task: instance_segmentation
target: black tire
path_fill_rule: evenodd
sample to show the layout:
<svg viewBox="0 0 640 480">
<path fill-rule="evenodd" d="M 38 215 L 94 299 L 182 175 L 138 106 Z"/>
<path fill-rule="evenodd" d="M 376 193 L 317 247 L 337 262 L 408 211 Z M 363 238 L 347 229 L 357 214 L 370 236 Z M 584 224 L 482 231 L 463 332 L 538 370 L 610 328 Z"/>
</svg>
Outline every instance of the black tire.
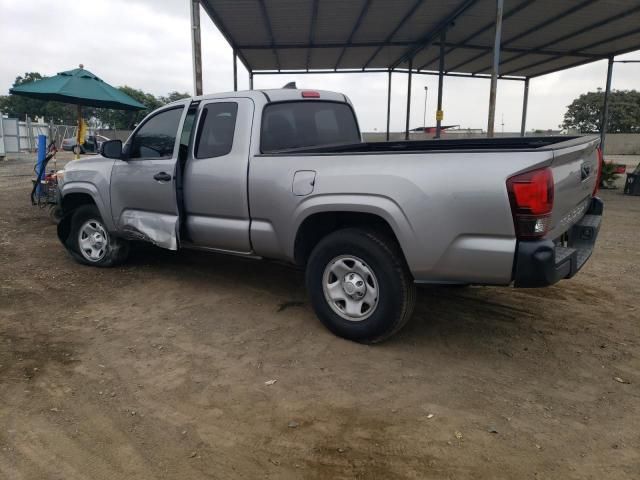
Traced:
<svg viewBox="0 0 640 480">
<path fill-rule="evenodd" d="M 65 246 L 73 258 L 81 264 L 99 267 L 110 267 L 118 265 L 125 261 L 129 252 L 129 242 L 123 239 L 119 238 L 108 232 L 96 206 L 92 205 L 82 205 L 72 212 L 70 223 L 70 230 L 65 242 Z M 99 223 L 106 234 L 106 244 L 104 253 L 99 258 L 92 260 L 81 252 L 80 242 L 80 230 L 88 221 L 93 221 Z"/>
<path fill-rule="evenodd" d="M 377 232 L 353 228 L 348 228 L 331 233 L 321 240 L 311 253 L 306 268 L 306 283 L 314 311 L 324 325 L 335 334 L 341 337 L 361 343 L 376 343 L 385 340 L 401 329 L 411 317 L 415 301 L 415 285 L 399 247 L 395 241 Z M 361 259 L 365 267 L 373 273 L 377 283 L 377 304 L 368 317 L 356 321 L 345 319 L 335 311 L 325 293 L 323 286 L 325 279 L 325 269 L 340 256 L 353 256 Z"/>
</svg>

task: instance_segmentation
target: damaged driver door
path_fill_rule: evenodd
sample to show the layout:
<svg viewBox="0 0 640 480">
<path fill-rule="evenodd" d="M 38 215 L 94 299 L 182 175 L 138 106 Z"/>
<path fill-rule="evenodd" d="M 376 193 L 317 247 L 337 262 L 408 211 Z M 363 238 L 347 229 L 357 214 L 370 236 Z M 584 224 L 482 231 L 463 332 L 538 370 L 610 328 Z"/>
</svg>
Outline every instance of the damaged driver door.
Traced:
<svg viewBox="0 0 640 480">
<path fill-rule="evenodd" d="M 178 246 L 179 222 L 179 210 L 176 195 L 176 168 L 179 151 L 179 135 L 185 114 L 186 105 L 182 104 L 164 109 L 148 116 L 136 130 L 124 146 L 122 160 L 116 160 L 112 171 L 111 184 L 111 208 L 113 217 L 119 233 L 129 238 L 147 241 L 167 249 L 176 250 Z"/>
</svg>

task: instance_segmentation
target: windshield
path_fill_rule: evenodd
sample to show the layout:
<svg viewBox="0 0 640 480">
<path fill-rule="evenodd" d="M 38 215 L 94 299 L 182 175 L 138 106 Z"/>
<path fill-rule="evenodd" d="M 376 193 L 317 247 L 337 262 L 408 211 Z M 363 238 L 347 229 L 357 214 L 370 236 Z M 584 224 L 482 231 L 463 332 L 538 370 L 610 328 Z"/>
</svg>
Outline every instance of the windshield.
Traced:
<svg viewBox="0 0 640 480">
<path fill-rule="evenodd" d="M 360 143 L 360 135 L 356 119 L 352 109 L 347 103 L 302 100 L 296 101 L 273 103 L 266 106 L 263 112 L 261 139 L 261 149 L 263 153 L 269 153 L 296 148 L 327 145 L 339 143 Z"/>
</svg>

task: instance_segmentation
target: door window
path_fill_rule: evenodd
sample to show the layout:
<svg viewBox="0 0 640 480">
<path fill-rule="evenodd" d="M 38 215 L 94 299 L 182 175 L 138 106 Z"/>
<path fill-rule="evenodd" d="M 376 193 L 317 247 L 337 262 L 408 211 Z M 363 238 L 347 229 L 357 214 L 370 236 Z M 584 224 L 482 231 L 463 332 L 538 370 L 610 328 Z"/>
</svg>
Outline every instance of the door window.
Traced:
<svg viewBox="0 0 640 480">
<path fill-rule="evenodd" d="M 135 134 L 132 140 L 129 155 L 129 159 L 160 158 L 172 158 L 178 129 L 183 110 L 183 107 L 163 111 L 155 115 L 144 123 Z"/>
<path fill-rule="evenodd" d="M 196 140 L 195 157 L 196 159 L 217 157 L 227 155 L 232 149 L 238 106 L 236 102 L 220 102 L 206 105 L 203 109 L 201 116 Z"/>
</svg>

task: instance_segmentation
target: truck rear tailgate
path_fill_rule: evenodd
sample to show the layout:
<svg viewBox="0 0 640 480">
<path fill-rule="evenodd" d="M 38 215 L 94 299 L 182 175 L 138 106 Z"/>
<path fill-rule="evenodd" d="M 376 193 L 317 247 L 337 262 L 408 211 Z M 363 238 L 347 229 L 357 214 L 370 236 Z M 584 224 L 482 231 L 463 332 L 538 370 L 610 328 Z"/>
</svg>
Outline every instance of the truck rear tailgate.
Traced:
<svg viewBox="0 0 640 480">
<path fill-rule="evenodd" d="M 553 160 L 551 165 L 554 182 L 554 198 L 552 214 L 551 229 L 546 238 L 551 239 L 556 239 L 568 230 L 584 216 L 590 204 L 598 178 L 599 161 L 597 148 L 599 143 L 598 137 L 581 137 L 555 145 L 553 149 Z"/>
<path fill-rule="evenodd" d="M 540 287 L 550 285 L 564 278 L 570 278 L 578 272 L 590 257 L 600 228 L 603 209 L 603 202 L 593 194 L 599 178 L 599 139 L 595 137 L 579 137 L 553 146 L 553 158 L 550 166 L 553 174 L 553 205 L 551 213 L 551 229 L 542 239 L 527 239 L 518 241 L 513 278 L 515 287 Z"/>
</svg>

